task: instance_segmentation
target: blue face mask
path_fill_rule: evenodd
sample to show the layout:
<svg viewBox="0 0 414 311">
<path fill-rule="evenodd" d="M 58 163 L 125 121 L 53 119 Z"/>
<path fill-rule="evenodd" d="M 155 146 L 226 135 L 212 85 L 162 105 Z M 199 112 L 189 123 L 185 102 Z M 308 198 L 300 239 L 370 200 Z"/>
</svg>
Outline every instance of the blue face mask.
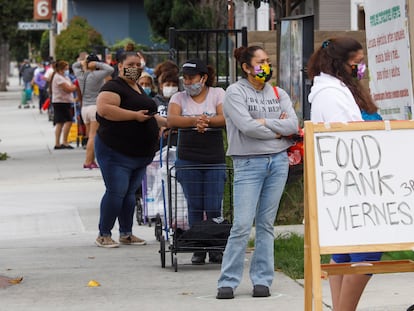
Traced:
<svg viewBox="0 0 414 311">
<path fill-rule="evenodd" d="M 69 73 L 70 74 L 69 70 L 65 70 L 64 73 L 65 76 L 68 77 L 69 77 Z"/>
<path fill-rule="evenodd" d="M 143 87 L 144 92 L 149 96 L 150 95 L 152 90 L 151 89 L 150 87 Z"/>
</svg>

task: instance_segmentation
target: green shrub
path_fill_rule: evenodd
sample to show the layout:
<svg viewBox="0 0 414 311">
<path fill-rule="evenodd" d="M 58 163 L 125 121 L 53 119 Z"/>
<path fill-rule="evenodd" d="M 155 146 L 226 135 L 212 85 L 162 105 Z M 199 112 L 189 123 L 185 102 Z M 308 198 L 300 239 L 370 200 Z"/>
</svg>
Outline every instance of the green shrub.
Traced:
<svg viewBox="0 0 414 311">
<path fill-rule="evenodd" d="M 96 52 L 96 50 L 101 49 L 105 45 L 101 34 L 94 29 L 87 21 L 84 17 L 75 16 L 70 22 L 67 28 L 60 33 L 56 38 L 56 47 L 55 49 L 56 59 L 62 59 L 71 63 L 75 61 L 80 52 L 84 51 L 89 52 Z"/>
</svg>

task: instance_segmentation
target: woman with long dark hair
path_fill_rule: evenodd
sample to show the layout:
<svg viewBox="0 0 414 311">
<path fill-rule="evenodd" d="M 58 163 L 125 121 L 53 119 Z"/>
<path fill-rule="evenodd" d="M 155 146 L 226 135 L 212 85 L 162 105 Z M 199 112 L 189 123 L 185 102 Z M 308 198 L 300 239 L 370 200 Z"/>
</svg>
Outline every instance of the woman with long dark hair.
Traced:
<svg viewBox="0 0 414 311">
<path fill-rule="evenodd" d="M 363 76 L 365 69 L 363 47 L 358 41 L 350 37 L 338 37 L 324 41 L 322 45 L 311 57 L 308 64 L 308 74 L 313 83 L 309 97 L 311 105 L 311 120 L 315 122 L 344 122 L 370 120 L 380 120 L 381 118 L 377 112 L 378 108 L 373 101 L 367 89 L 363 87 L 360 80 Z M 334 275 L 329 277 L 333 306 L 333 310 L 348 311 L 355 310 L 365 287 L 372 275 L 354 274 L 348 275 Z M 374 253 L 332 254 L 331 263 L 374 261 L 380 260 L 382 253 L 375 252 Z"/>
</svg>

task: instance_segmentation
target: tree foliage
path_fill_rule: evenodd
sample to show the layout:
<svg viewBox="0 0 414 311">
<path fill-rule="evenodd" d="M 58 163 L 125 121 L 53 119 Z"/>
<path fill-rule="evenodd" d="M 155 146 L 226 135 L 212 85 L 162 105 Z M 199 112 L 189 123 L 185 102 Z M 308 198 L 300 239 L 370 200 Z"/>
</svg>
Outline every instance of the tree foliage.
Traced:
<svg viewBox="0 0 414 311">
<path fill-rule="evenodd" d="M 216 21 L 223 19 L 222 11 L 218 13 L 222 14 L 215 14 L 215 9 L 218 3 L 225 2 L 223 1 L 211 1 L 216 3 L 208 6 L 206 1 L 200 0 L 172 0 L 168 1 L 164 0 L 144 0 L 144 6 L 150 21 L 152 31 L 154 39 L 158 41 L 167 41 L 170 27 L 174 27 L 178 29 L 203 29 L 213 28 L 221 23 Z"/>
<path fill-rule="evenodd" d="M 56 59 L 63 59 L 69 62 L 74 62 L 81 51 L 85 51 L 90 52 L 95 51 L 103 46 L 104 42 L 101 34 L 94 29 L 87 21 L 84 17 L 75 16 L 70 22 L 67 28 L 60 33 L 56 38 L 56 45 L 55 49 Z"/>
<path fill-rule="evenodd" d="M 10 58 L 21 62 L 24 58 L 28 58 L 29 43 L 33 50 L 37 50 L 40 40 L 41 32 L 35 31 L 18 30 L 18 22 L 32 21 L 33 15 L 33 0 L 15 0 L 11 1 L 0 1 L 0 43 L 8 43 L 10 48 Z"/>
<path fill-rule="evenodd" d="M 31 19 L 33 15 L 33 0 L 15 0 L 11 1 L 0 1 L 0 12 L 1 16 L 0 23 L 0 40 L 4 42 L 8 42 L 15 37 L 18 31 L 17 26 L 19 21 L 27 21 Z"/>
<path fill-rule="evenodd" d="M 33 17 L 33 0 L 16 0 L 8 1 L 2 0 L 0 3 L 0 60 L 0 91 L 5 91 L 7 83 L 7 75 L 9 67 L 9 60 L 15 60 L 19 61 L 29 57 L 29 42 L 31 47 L 36 48 L 40 34 L 38 31 L 24 31 L 18 30 L 18 22 L 31 21 Z"/>
</svg>

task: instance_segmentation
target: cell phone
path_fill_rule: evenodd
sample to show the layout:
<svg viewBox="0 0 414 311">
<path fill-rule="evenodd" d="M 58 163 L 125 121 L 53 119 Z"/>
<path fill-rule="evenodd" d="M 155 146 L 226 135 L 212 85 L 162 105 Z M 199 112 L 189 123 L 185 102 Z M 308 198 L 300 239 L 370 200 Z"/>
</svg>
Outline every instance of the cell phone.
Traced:
<svg viewBox="0 0 414 311">
<path fill-rule="evenodd" d="M 156 111 L 154 112 L 147 112 L 146 115 L 153 116 L 159 113 Z"/>
</svg>

